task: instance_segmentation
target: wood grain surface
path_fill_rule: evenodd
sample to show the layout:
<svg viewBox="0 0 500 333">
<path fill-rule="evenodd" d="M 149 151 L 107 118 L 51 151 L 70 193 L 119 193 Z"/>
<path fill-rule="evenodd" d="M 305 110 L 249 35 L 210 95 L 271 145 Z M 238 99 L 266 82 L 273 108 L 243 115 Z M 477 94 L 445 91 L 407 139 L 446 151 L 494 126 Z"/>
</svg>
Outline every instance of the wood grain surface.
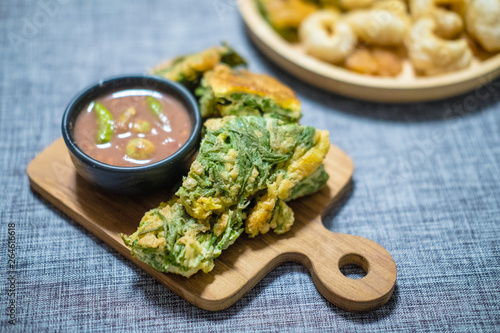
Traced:
<svg viewBox="0 0 500 333">
<path fill-rule="evenodd" d="M 124 196 L 105 192 L 87 182 L 77 175 L 61 137 L 42 152 L 28 165 L 27 172 L 33 189 L 65 213 L 170 289 L 194 305 L 212 311 L 224 309 L 232 305 L 261 280 L 268 272 L 285 261 L 298 261 L 307 267 L 318 290 L 326 299 L 341 308 L 350 311 L 364 311 L 376 308 L 387 302 L 392 294 L 396 279 L 396 266 L 390 254 L 380 245 L 362 237 L 336 233 L 327 230 L 321 223 L 321 215 L 338 200 L 350 184 L 353 168 L 352 160 L 336 146 L 332 146 L 325 162 L 326 169 L 331 176 L 327 186 L 316 194 L 296 200 L 291 203 L 296 219 L 291 231 L 279 237 L 272 232 L 250 239 L 244 234 L 216 260 L 214 270 L 208 274 L 200 272 L 188 278 L 172 274 L 164 274 L 131 257 L 129 249 L 121 242 L 120 233 L 130 234 L 135 231 L 141 218 L 146 211 L 157 206 L 162 201 L 166 201 L 176 188 L 168 189 L 145 196 Z M 346 264 L 355 264 L 362 267 L 367 273 L 365 277 L 357 280 L 344 276 L 339 268 Z"/>
<path fill-rule="evenodd" d="M 427 77 L 417 75 L 408 60 L 404 61 L 402 73 L 394 78 L 385 78 L 355 73 L 346 69 L 336 66 L 307 55 L 299 43 L 290 44 L 279 36 L 262 17 L 257 8 L 255 0 L 238 0 L 239 10 L 246 24 L 250 37 L 258 48 L 271 60 L 282 68 L 306 82 L 314 86 L 343 95 L 365 100 L 383 102 L 415 102 L 439 99 L 460 94 L 485 85 L 500 75 L 500 53 L 494 54 L 478 50 L 470 66 L 466 69 L 441 75 Z"/>
</svg>

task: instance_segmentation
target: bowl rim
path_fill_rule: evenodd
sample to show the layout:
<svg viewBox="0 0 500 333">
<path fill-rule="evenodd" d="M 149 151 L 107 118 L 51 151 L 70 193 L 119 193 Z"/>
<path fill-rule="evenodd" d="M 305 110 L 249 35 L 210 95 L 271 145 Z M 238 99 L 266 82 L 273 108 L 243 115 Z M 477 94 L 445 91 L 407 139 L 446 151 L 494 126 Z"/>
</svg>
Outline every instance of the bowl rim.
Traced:
<svg viewBox="0 0 500 333">
<path fill-rule="evenodd" d="M 79 92 L 71 101 L 66 108 L 63 115 L 61 127 L 64 141 L 70 152 L 80 160 L 94 168 L 111 172 L 127 174 L 135 173 L 160 168 L 163 166 L 173 164 L 184 157 L 197 147 L 199 134 L 201 133 L 202 121 L 198 103 L 192 93 L 185 87 L 177 82 L 156 76 L 141 74 L 127 74 L 109 77 L 100 80 L 88 86 Z M 74 141 L 70 132 L 70 117 L 75 112 L 81 112 L 83 109 L 76 107 L 89 95 L 104 88 L 113 83 L 131 79 L 134 80 L 138 79 L 146 81 L 150 80 L 158 82 L 178 92 L 179 96 L 173 96 L 179 100 L 180 95 L 187 103 L 180 102 L 186 106 L 187 113 L 192 113 L 194 117 L 192 132 L 187 140 L 177 151 L 161 160 L 153 163 L 136 166 L 118 166 L 107 164 L 92 158 L 83 151 Z M 162 89 L 157 86 L 153 88 L 145 87 L 143 88 L 165 93 L 169 93 L 166 89 Z M 130 84 L 130 87 L 118 88 L 115 90 L 124 90 L 141 86 L 136 84 Z M 109 93 L 109 91 L 102 94 L 103 95 Z"/>
</svg>

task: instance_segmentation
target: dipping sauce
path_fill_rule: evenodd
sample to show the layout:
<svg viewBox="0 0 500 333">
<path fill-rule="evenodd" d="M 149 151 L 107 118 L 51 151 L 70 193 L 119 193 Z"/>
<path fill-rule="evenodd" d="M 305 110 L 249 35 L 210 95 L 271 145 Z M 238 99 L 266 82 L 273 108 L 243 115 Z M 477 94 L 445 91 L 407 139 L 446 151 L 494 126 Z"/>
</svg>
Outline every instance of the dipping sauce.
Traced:
<svg viewBox="0 0 500 333">
<path fill-rule="evenodd" d="M 145 89 L 131 89 L 114 92 L 99 98 L 93 101 L 83 110 L 78 115 L 74 125 L 74 139 L 77 146 L 86 154 L 92 158 L 101 162 L 112 165 L 130 167 L 154 163 L 174 154 L 188 139 L 193 129 L 193 125 L 187 110 L 182 103 L 173 97 L 159 92 Z"/>
</svg>

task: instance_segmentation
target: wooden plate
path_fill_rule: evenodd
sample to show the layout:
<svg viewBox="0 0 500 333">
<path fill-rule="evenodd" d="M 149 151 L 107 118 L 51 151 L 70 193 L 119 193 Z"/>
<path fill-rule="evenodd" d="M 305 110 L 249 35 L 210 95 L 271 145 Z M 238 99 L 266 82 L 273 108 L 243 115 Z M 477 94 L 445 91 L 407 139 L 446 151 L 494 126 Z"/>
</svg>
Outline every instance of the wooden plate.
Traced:
<svg viewBox="0 0 500 333">
<path fill-rule="evenodd" d="M 397 78 L 382 78 L 358 74 L 322 61 L 306 54 L 298 44 L 290 44 L 278 35 L 263 18 L 258 11 L 255 0 L 238 0 L 239 10 L 247 26 L 250 37 L 266 56 L 287 71 L 312 85 L 343 95 L 366 100 L 384 102 L 413 102 L 439 99 L 463 93 L 484 85 L 500 75 L 500 53 L 495 55 L 484 53 L 475 58 L 469 68 L 452 73 L 433 77 L 422 77 L 415 74 L 409 62 L 405 62 L 402 73 Z"/>
<path fill-rule="evenodd" d="M 353 170 L 353 164 L 350 158 L 337 147 L 332 146 L 324 164 L 331 177 L 324 189 L 315 194 L 290 203 L 297 219 L 291 231 L 279 237 L 272 232 L 251 239 L 244 235 L 216 259 L 214 270 L 208 274 L 200 272 L 189 278 L 160 272 L 132 257 L 120 237 L 120 233 L 131 234 L 136 230 L 139 222 L 144 213 L 170 197 L 170 193 L 155 193 L 148 196 L 125 196 L 103 192 L 78 176 L 68 154 L 64 141 L 60 138 L 42 152 L 28 165 L 27 170 L 32 188 L 65 213 L 170 289 L 196 306 L 210 310 L 219 310 L 229 307 L 260 281 L 270 271 L 284 261 L 299 261 L 309 269 L 316 287 L 325 298 L 343 309 L 354 311 L 370 310 L 385 304 L 391 297 L 396 280 L 396 266 L 390 254 L 381 246 L 367 239 L 357 236 L 334 233 L 326 229 L 321 222 L 321 214 L 339 198 L 349 185 Z M 350 263 L 361 266 L 368 274 L 357 281 L 344 276 L 338 268 Z"/>
</svg>

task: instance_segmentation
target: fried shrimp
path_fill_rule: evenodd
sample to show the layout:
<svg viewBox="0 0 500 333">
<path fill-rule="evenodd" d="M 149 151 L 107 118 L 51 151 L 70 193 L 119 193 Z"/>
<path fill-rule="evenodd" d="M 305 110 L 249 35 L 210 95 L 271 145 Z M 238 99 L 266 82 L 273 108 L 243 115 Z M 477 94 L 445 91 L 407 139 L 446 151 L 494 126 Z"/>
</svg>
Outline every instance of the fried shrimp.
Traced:
<svg viewBox="0 0 500 333">
<path fill-rule="evenodd" d="M 476 0 L 470 2 L 466 15 L 466 19 L 467 29 L 470 34 L 484 49 L 490 52 L 495 52 L 500 50 L 500 0 Z"/>
<path fill-rule="evenodd" d="M 436 22 L 436 28 L 435 33 L 439 36 L 446 39 L 453 38 L 460 34 L 464 28 L 463 20 L 459 14 L 453 11 L 437 6 L 440 5 L 444 5 L 457 8 L 465 6 L 465 0 L 411 0 L 409 2 L 411 14 L 414 20 L 417 20 L 422 17 L 427 16 L 432 17 Z"/>
<path fill-rule="evenodd" d="M 371 45 L 386 46 L 395 46 L 402 45 L 409 26 L 409 19 L 405 15 L 401 15 L 386 9 L 364 9 L 362 10 L 355 10 L 346 14 L 346 20 L 356 34 L 359 40 Z"/>
<path fill-rule="evenodd" d="M 434 75 L 453 71 L 465 68 L 470 64 L 472 57 L 472 53 L 466 40 L 465 39 L 453 40 L 446 40 L 434 34 L 437 23 L 431 18 L 425 17 L 416 21 L 407 37 L 405 41 L 411 63 L 416 70 L 426 75 Z"/>
<path fill-rule="evenodd" d="M 339 19 L 339 15 L 335 12 L 330 10 L 320 10 L 307 17 L 301 24 L 299 28 L 299 37 L 305 48 L 306 52 L 320 59 L 333 63 L 338 63 L 344 60 L 346 56 L 352 52 L 357 42 L 357 37 L 348 24 Z"/>
</svg>

